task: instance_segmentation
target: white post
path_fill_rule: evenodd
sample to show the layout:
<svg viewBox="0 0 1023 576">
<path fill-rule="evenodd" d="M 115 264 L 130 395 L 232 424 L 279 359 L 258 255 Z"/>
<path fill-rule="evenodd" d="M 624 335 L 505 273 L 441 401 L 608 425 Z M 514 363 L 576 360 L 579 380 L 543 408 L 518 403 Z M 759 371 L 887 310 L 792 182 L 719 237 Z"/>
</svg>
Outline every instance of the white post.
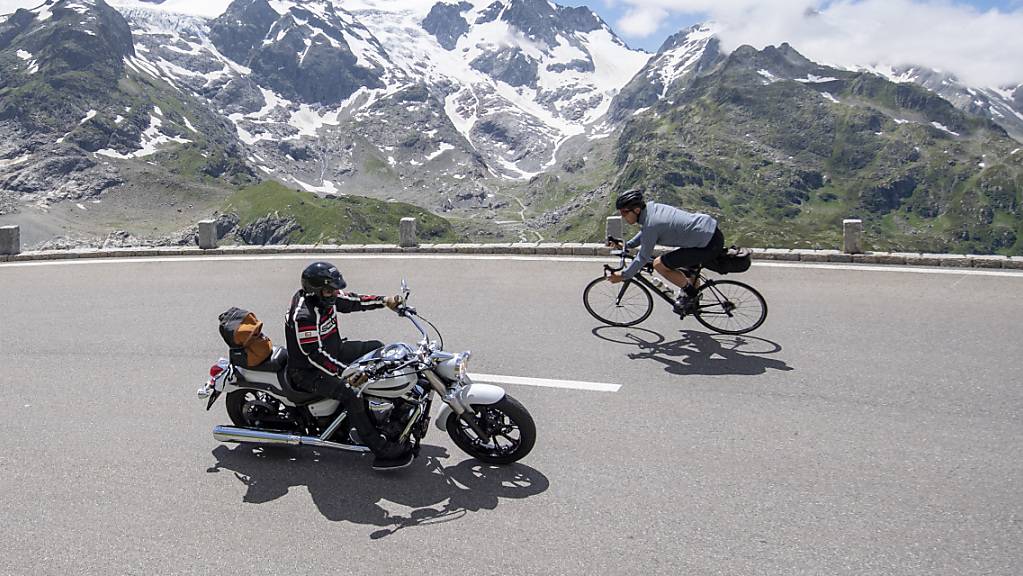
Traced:
<svg viewBox="0 0 1023 576">
<path fill-rule="evenodd" d="M 216 220 L 204 220 L 199 222 L 198 227 L 198 240 L 200 249 L 217 249 Z"/>
<path fill-rule="evenodd" d="M 0 226 L 0 255 L 16 255 L 21 252 L 20 239 L 20 227 L 16 225 Z"/>
<path fill-rule="evenodd" d="M 399 247 L 406 248 L 414 247 L 418 246 L 416 235 L 416 219 L 411 217 L 407 217 L 400 220 L 399 233 Z"/>
<path fill-rule="evenodd" d="M 623 238 L 623 224 L 621 216 L 612 216 L 606 218 L 606 233 L 605 237 L 610 236 L 621 239 Z"/>
<path fill-rule="evenodd" d="M 843 219 L 843 238 L 844 242 L 843 249 L 844 253 L 852 254 L 863 253 L 862 235 L 863 231 L 863 227 L 862 220 L 858 219 Z"/>
</svg>

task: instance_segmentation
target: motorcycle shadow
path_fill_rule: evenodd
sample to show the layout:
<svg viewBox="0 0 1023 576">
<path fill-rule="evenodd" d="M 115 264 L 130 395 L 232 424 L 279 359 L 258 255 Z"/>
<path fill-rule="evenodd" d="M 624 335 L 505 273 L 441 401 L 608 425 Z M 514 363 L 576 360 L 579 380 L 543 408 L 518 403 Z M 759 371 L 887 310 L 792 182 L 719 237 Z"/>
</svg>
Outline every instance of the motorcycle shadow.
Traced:
<svg viewBox="0 0 1023 576">
<path fill-rule="evenodd" d="M 239 444 L 235 448 L 220 444 L 211 452 L 217 461 L 207 472 L 231 471 L 247 488 L 242 501 L 256 504 L 270 502 L 287 494 L 292 487 L 306 486 L 318 510 L 328 519 L 382 527 L 370 535 L 370 539 L 379 539 L 406 528 L 456 520 L 472 512 L 495 509 L 502 498 L 519 499 L 536 495 L 548 490 L 549 480 L 540 471 L 519 463 L 506 466 L 493 466 L 469 459 L 445 468 L 440 460 L 449 457 L 446 448 L 425 445 L 411 466 L 400 471 L 381 473 L 371 470 L 369 457 L 318 449 L 281 446 Z M 406 514 L 395 513 L 387 509 L 400 507 L 411 508 Z"/>
<path fill-rule="evenodd" d="M 782 351 L 782 347 L 773 341 L 748 335 L 732 336 L 706 333 L 694 330 L 682 330 L 680 339 L 668 341 L 665 336 L 655 331 L 637 327 L 621 328 L 603 326 L 592 329 L 592 334 L 603 340 L 635 347 L 639 351 L 628 353 L 628 358 L 636 360 L 650 359 L 663 364 L 666 372 L 681 375 L 699 374 L 704 375 L 756 375 L 765 373 L 769 369 L 789 371 L 795 369 L 782 360 L 766 356 Z"/>
</svg>

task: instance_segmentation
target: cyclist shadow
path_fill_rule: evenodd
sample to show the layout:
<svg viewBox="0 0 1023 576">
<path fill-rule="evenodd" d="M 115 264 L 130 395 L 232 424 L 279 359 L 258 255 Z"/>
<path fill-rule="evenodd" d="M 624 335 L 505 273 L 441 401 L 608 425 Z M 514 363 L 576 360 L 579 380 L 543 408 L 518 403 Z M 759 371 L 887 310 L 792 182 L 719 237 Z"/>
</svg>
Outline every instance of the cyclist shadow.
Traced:
<svg viewBox="0 0 1023 576">
<path fill-rule="evenodd" d="M 222 444 L 211 451 L 217 462 L 206 471 L 210 474 L 228 470 L 247 488 L 242 502 L 260 504 L 273 501 L 288 494 L 292 487 L 305 487 L 322 515 L 332 521 L 343 521 L 381 527 L 370 535 L 371 539 L 383 538 L 405 528 L 457 520 L 473 512 L 496 509 L 501 498 L 518 499 L 536 495 L 548 490 L 549 480 L 537 470 L 518 463 L 501 467 L 488 465 L 475 460 L 465 460 L 453 466 L 444 467 L 440 459 L 449 457 L 445 448 L 433 446 L 423 446 L 419 457 L 406 469 L 389 473 L 374 472 L 369 465 L 369 457 L 317 449 L 280 446 L 240 444 L 235 449 Z"/>
<path fill-rule="evenodd" d="M 593 334 L 599 338 L 612 342 L 634 346 L 640 351 L 627 354 L 630 359 L 643 360 L 649 359 L 664 364 L 666 372 L 682 375 L 756 375 L 765 373 L 768 369 L 790 371 L 794 369 L 780 359 L 765 357 L 783 350 L 779 344 L 765 339 L 746 335 L 734 336 L 711 334 L 693 330 L 681 330 L 681 338 L 669 342 L 658 332 L 641 328 L 620 328 L 603 326 L 592 329 Z"/>
</svg>

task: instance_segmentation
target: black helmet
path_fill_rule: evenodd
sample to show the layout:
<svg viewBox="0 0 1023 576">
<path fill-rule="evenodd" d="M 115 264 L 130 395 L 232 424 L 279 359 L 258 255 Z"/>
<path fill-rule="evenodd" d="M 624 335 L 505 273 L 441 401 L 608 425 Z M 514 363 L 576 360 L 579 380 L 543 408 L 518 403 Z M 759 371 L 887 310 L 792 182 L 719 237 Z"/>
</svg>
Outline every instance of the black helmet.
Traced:
<svg viewBox="0 0 1023 576">
<path fill-rule="evenodd" d="M 634 188 L 621 193 L 616 200 L 615 206 L 618 210 L 637 207 L 643 207 L 645 203 L 642 189 Z"/>
<path fill-rule="evenodd" d="M 333 265 L 327 262 L 319 261 L 313 263 L 306 267 L 302 273 L 301 280 L 303 290 L 310 296 L 321 297 L 320 291 L 324 288 L 331 287 L 339 291 L 345 288 L 347 284 L 338 269 Z"/>
</svg>

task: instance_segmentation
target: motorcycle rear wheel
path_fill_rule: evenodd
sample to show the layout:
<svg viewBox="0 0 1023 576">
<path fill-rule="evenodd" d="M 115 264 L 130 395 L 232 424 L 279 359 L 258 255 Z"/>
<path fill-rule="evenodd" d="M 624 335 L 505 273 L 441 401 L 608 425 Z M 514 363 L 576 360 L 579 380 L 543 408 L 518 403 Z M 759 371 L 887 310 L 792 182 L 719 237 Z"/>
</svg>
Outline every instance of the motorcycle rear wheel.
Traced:
<svg viewBox="0 0 1023 576">
<path fill-rule="evenodd" d="M 491 437 L 486 440 L 479 438 L 468 424 L 453 412 L 449 415 L 446 426 L 449 436 L 458 447 L 474 458 L 486 463 L 502 465 L 515 462 L 525 457 L 534 447 L 536 439 L 536 430 L 534 421 L 524 406 L 510 395 L 505 395 L 503 399 L 494 404 L 484 405 L 472 405 L 480 425 Z"/>
<path fill-rule="evenodd" d="M 240 389 L 228 393 L 225 398 L 225 405 L 227 413 L 232 423 L 236 426 L 246 428 L 261 428 L 277 430 L 291 430 L 295 425 L 288 415 L 287 408 L 274 398 L 265 392 L 251 389 Z"/>
</svg>

